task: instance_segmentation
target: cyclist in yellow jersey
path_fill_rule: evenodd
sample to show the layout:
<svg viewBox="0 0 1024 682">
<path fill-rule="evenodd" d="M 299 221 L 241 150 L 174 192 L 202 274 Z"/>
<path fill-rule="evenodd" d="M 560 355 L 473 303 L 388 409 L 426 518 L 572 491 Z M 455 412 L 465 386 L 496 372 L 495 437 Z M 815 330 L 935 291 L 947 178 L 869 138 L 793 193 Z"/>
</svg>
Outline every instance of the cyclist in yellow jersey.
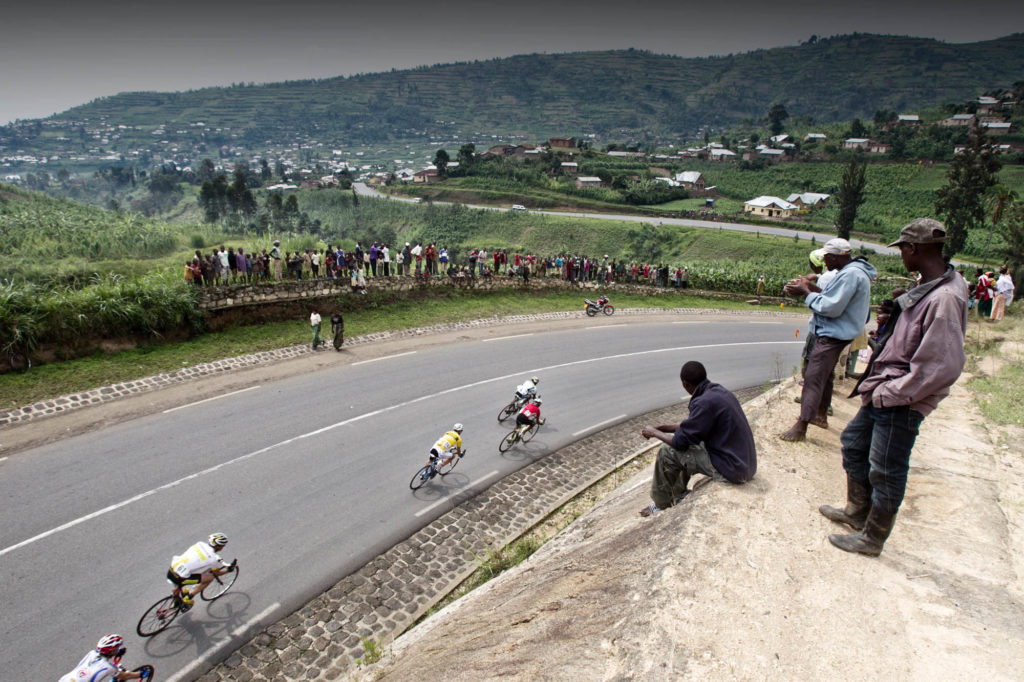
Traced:
<svg viewBox="0 0 1024 682">
<path fill-rule="evenodd" d="M 438 466 L 445 466 L 454 456 L 463 457 L 461 434 L 464 426 L 460 423 L 456 423 L 451 430 L 446 432 L 431 448 L 427 464 L 436 461 L 438 457 L 442 459 Z"/>
<path fill-rule="evenodd" d="M 176 587 L 186 608 L 190 608 L 193 603 L 193 597 L 201 592 L 213 579 L 215 575 L 221 575 L 231 568 L 231 565 L 224 562 L 217 553 L 228 543 L 227 537 L 221 533 L 210 534 L 207 542 L 198 542 L 190 547 L 181 555 L 173 557 L 171 566 L 166 576 Z M 195 585 L 194 591 L 189 585 Z"/>
</svg>

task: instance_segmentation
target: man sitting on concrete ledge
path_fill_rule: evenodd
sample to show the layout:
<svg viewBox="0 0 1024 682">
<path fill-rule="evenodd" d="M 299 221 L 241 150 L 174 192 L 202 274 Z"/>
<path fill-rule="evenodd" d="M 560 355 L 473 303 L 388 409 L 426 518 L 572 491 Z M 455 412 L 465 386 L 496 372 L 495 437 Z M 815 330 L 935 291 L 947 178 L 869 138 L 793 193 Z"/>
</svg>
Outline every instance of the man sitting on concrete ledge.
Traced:
<svg viewBox="0 0 1024 682">
<path fill-rule="evenodd" d="M 657 438 L 664 443 L 658 451 L 651 489 L 652 504 L 640 511 L 641 516 L 648 517 L 680 501 L 688 492 L 687 487 L 692 474 L 700 473 L 719 481 L 726 480 L 735 483 L 743 483 L 752 479 L 756 471 L 756 452 L 753 434 L 742 408 L 734 395 L 723 387 L 708 380 L 705 367 L 698 361 L 689 361 L 682 366 L 680 376 L 683 387 L 691 397 L 689 404 L 689 417 L 678 425 L 646 426 L 640 434 L 645 438 Z"/>
</svg>

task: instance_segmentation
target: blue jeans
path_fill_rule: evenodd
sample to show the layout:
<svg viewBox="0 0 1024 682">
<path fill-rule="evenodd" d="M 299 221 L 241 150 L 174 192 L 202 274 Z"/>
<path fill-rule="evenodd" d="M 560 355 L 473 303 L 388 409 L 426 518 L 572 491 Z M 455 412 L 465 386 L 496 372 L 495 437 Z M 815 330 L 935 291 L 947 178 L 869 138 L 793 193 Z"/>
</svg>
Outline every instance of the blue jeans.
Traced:
<svg viewBox="0 0 1024 682">
<path fill-rule="evenodd" d="M 878 408 L 869 404 L 862 407 L 842 432 L 840 439 L 842 445 L 843 467 L 853 479 L 869 482 L 872 489 L 872 504 L 893 515 L 897 512 L 904 498 L 909 468 L 909 458 L 924 415 L 906 406 Z"/>
</svg>

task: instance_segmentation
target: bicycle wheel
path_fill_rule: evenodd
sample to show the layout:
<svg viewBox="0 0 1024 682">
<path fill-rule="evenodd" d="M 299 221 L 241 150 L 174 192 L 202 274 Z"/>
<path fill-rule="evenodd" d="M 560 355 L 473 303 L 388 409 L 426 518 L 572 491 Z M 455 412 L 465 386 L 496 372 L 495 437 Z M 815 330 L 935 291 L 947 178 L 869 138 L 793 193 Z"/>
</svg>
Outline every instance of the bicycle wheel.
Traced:
<svg viewBox="0 0 1024 682">
<path fill-rule="evenodd" d="M 150 682 L 154 681 L 154 667 L 151 665 L 143 665 L 138 667 L 132 671 L 137 673 L 148 672 L 146 679 Z"/>
<path fill-rule="evenodd" d="M 516 414 L 517 410 L 517 402 L 514 400 L 505 406 L 498 414 L 497 418 L 499 423 L 504 422 L 508 418 Z"/>
<path fill-rule="evenodd" d="M 181 611 L 180 603 L 174 596 L 170 595 L 159 600 L 148 609 L 137 624 L 137 634 L 142 637 L 150 637 L 166 629 L 173 621 Z"/>
<path fill-rule="evenodd" d="M 532 424 L 521 436 L 521 440 L 525 443 L 530 441 L 536 434 L 539 429 L 539 424 Z"/>
<path fill-rule="evenodd" d="M 230 571 L 219 576 L 215 576 L 213 581 L 203 589 L 200 596 L 205 601 L 212 601 L 218 598 L 227 592 L 238 578 L 238 566 L 236 562 Z"/>
<path fill-rule="evenodd" d="M 410 482 L 409 486 L 411 490 L 416 490 L 423 486 L 431 477 L 432 468 L 429 464 L 421 468 L 414 476 Z"/>
<path fill-rule="evenodd" d="M 604 314 L 609 316 L 613 314 L 614 312 L 614 306 L 610 305 L 606 305 L 604 308 Z"/>
<path fill-rule="evenodd" d="M 439 462 L 438 472 L 441 476 L 445 476 L 453 470 L 461 458 L 457 455 L 453 455 L 447 464 L 442 465 L 441 466 Z"/>
<path fill-rule="evenodd" d="M 499 452 L 503 453 L 510 449 L 519 439 L 518 429 L 514 429 L 507 434 L 501 441 L 498 448 Z"/>
</svg>

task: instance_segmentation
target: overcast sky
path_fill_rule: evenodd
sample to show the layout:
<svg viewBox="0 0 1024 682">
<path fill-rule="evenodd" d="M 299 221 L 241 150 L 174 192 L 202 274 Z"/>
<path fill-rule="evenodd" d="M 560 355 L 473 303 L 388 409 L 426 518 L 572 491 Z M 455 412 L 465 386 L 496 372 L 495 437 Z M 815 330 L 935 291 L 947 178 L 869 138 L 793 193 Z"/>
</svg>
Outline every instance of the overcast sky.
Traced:
<svg viewBox="0 0 1024 682">
<path fill-rule="evenodd" d="M 379 0 L 375 1 L 261 0 L 174 0 L 167 2 L 108 0 L 33 0 L 0 11 L 0 125 L 16 119 L 43 117 L 106 95 L 138 90 L 181 90 L 240 82 L 263 82 L 366 73 L 421 65 L 541 52 L 552 53 L 632 47 L 681 56 L 709 56 L 798 43 L 815 34 L 821 37 L 857 31 L 930 37 L 950 42 L 975 42 L 1024 31 L 1024 0 L 863 0 L 854 3 L 829 0 L 727 0 L 720 2 L 677 0 L 543 0 L 439 0 Z"/>
</svg>

